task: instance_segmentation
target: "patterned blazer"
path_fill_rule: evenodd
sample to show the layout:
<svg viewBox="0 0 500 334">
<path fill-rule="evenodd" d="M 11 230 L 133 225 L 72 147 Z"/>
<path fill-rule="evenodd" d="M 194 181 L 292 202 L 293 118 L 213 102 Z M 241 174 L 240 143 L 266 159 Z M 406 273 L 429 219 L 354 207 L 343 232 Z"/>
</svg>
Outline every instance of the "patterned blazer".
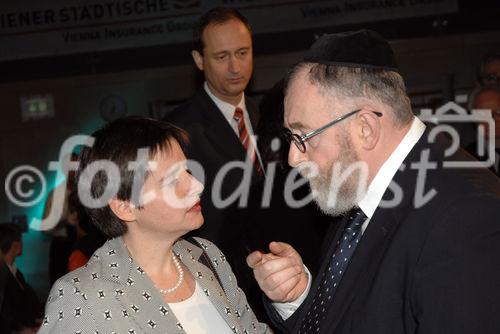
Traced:
<svg viewBox="0 0 500 334">
<path fill-rule="evenodd" d="M 141 333 L 185 333 L 183 327 L 150 279 L 130 256 L 121 238 L 116 238 L 108 241 L 96 251 L 87 265 L 67 274 L 56 282 L 52 288 L 46 306 L 46 313 L 39 333 L 82 333 L 122 333 L 126 334 Z M 253 312 L 247 304 L 245 294 L 239 289 L 234 275 L 224 256 L 217 247 L 207 240 L 196 238 L 199 246 L 181 238 L 174 246 L 174 251 L 189 270 L 210 300 L 225 320 L 234 333 L 272 333 L 267 324 L 259 323 Z M 212 262 L 212 266 L 216 271 L 217 276 L 203 262 L 208 259 Z"/>
</svg>

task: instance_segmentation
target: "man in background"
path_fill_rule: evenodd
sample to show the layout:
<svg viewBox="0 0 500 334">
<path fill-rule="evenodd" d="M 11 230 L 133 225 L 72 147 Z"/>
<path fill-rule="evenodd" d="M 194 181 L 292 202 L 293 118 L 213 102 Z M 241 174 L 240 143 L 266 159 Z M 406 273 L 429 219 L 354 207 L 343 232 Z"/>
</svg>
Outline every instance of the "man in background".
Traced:
<svg viewBox="0 0 500 334">
<path fill-rule="evenodd" d="M 477 135 L 484 137 L 484 140 L 481 145 L 477 141 L 467 147 L 467 151 L 482 161 L 488 160 L 488 151 L 489 145 L 493 144 L 495 148 L 494 157 L 494 162 L 489 168 L 492 172 L 498 176 L 500 176 L 500 99 L 500 86 L 486 86 L 477 88 L 470 96 L 470 109 L 473 114 L 475 110 L 485 110 L 491 112 L 491 116 L 494 121 L 495 127 L 491 128 L 487 123 L 483 126 L 479 125 L 483 131 Z M 491 136 L 495 142 L 491 144 Z M 492 137 L 490 132 L 494 132 Z"/>
<path fill-rule="evenodd" d="M 17 267 L 15 262 L 16 258 L 22 254 L 23 245 L 21 232 L 16 225 L 9 223 L 0 224 L 0 333 L 35 333 L 41 322 L 43 314 L 42 306 L 36 294 L 30 286 L 26 282 L 22 273 Z"/>
<path fill-rule="evenodd" d="M 239 204 L 240 196 L 233 197 L 231 203 L 221 203 L 232 196 L 239 195 L 246 198 L 253 187 L 263 180 L 263 166 L 254 135 L 259 116 L 258 105 L 244 93 L 253 72 L 253 53 L 252 30 L 246 18 L 235 9 L 217 7 L 210 10 L 200 17 L 194 28 L 192 57 L 196 66 L 204 75 L 204 83 L 192 98 L 166 116 L 164 120 L 177 125 L 189 133 L 189 142 L 186 152 L 187 158 L 201 164 L 205 174 L 205 190 L 201 198 L 202 210 L 205 222 L 194 234 L 216 243 L 227 256 L 241 287 L 246 293 L 250 304 L 258 316 L 262 317 L 260 292 L 244 260 L 251 249 L 246 243 L 241 225 L 246 223 L 246 203 Z M 229 164 L 239 165 L 224 172 L 220 170 Z"/>
<path fill-rule="evenodd" d="M 500 54 L 491 54 L 484 57 L 480 64 L 478 69 L 477 80 L 479 86 L 500 86 Z"/>
<path fill-rule="evenodd" d="M 224 248 L 223 234 L 227 233 L 225 225 L 237 202 L 232 204 L 229 208 L 220 207 L 218 199 L 225 199 L 236 191 L 243 181 L 248 186 L 261 178 L 262 167 L 253 136 L 258 119 L 258 107 L 244 92 L 252 75 L 253 63 L 252 33 L 248 21 L 237 11 L 233 9 L 217 7 L 201 16 L 193 32 L 194 46 L 192 56 L 196 66 L 204 74 L 205 82 L 195 95 L 185 104 L 179 107 L 166 117 L 165 120 L 174 123 L 187 131 L 190 136 L 190 144 L 187 150 L 187 157 L 200 163 L 205 170 L 205 192 L 202 198 L 202 208 L 205 219 L 204 225 L 197 233 Z M 249 161 L 252 172 L 251 180 L 244 179 L 244 171 L 240 168 L 234 168 L 225 175 L 222 184 L 216 184 L 216 188 L 212 191 L 216 175 L 225 164 L 235 161 L 242 162 Z"/>
</svg>

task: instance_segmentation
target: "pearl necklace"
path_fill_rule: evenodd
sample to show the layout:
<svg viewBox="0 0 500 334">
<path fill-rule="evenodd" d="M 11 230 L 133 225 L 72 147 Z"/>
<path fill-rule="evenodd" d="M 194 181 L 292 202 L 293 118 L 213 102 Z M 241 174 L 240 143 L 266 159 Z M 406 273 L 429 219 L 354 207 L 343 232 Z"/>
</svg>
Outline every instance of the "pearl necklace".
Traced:
<svg viewBox="0 0 500 334">
<path fill-rule="evenodd" d="M 181 285 L 183 281 L 184 276 L 184 272 L 180 263 L 176 255 L 172 252 L 172 258 L 175 266 L 179 274 L 179 275 L 178 279 L 176 283 L 173 287 L 166 289 L 161 289 L 157 287 L 160 293 L 164 295 L 172 293 L 178 289 Z"/>
</svg>

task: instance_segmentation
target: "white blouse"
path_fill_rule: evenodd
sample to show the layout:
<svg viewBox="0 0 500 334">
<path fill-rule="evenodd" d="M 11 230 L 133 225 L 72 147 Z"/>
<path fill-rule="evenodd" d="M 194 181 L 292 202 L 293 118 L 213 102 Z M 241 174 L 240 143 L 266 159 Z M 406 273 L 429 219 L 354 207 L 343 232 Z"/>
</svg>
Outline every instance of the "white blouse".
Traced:
<svg viewBox="0 0 500 334">
<path fill-rule="evenodd" d="M 168 304 L 183 327 L 186 333 L 191 334 L 211 333 L 232 334 L 233 332 L 223 318 L 204 293 L 198 283 L 197 281 L 193 295 L 184 301 L 175 303 L 168 303 Z"/>
</svg>

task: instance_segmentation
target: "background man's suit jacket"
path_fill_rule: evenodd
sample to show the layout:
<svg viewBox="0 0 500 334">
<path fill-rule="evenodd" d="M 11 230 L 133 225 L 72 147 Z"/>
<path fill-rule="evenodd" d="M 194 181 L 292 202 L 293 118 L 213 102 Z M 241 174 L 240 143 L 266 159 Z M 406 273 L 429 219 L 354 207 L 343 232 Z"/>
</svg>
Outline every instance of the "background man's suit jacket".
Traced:
<svg viewBox="0 0 500 334">
<path fill-rule="evenodd" d="M 404 161 L 404 169 L 397 172 L 393 180 L 402 190 L 404 196 L 402 202 L 394 208 L 377 208 L 353 256 L 333 299 L 332 306 L 327 312 L 325 324 L 320 333 L 380 334 L 403 333 L 442 334 L 478 333 L 487 334 L 499 333 L 500 327 L 500 216 L 500 181 L 487 170 L 473 170 L 443 169 L 444 150 L 451 145 L 442 137 L 434 144 L 427 143 L 427 130 Z M 418 172 L 412 168 L 412 163 L 418 162 L 424 151 L 430 152 L 429 162 L 437 162 L 436 169 L 426 171 L 425 194 L 435 189 L 436 195 L 423 206 L 415 205 Z M 266 305 L 273 319 L 285 332 L 296 333 L 311 303 L 319 282 L 316 276 L 308 297 L 297 311 L 284 323 L 271 305 Z M 341 223 L 333 225 L 327 237 L 328 244 L 324 251 L 323 270 L 327 264 L 346 223 L 345 218 Z M 470 156 L 460 149 L 453 159 L 470 160 Z M 394 193 L 389 188 L 382 199 L 386 201 L 394 198 Z"/>
<path fill-rule="evenodd" d="M 18 268 L 16 278 L 12 273 L 5 262 L 0 259 L 0 333 L 10 333 L 18 330 L 22 327 L 36 327 L 43 314 L 43 308 L 34 290 L 27 284 L 21 271 Z"/>
<path fill-rule="evenodd" d="M 230 221 L 235 219 L 233 215 L 237 205 L 233 205 L 226 209 L 219 209 L 214 206 L 212 199 L 212 186 L 216 175 L 225 164 L 232 161 L 246 161 L 246 152 L 238 137 L 224 116 L 202 87 L 193 98 L 167 115 L 164 120 L 172 123 L 186 130 L 189 134 L 189 144 L 186 151 L 187 157 L 198 162 L 203 166 L 205 173 L 205 190 L 201 198 L 202 210 L 205 219 L 205 223 L 200 229 L 195 231 L 195 235 L 206 238 L 219 246 L 225 252 L 231 251 L 225 247 L 225 236 L 234 237 L 228 233 L 231 229 Z M 222 184 L 221 193 L 223 199 L 227 198 L 240 185 L 243 175 L 241 169 L 234 169 L 226 175 Z M 258 120 L 258 108 L 249 97 L 245 97 L 246 106 L 253 128 L 256 129 Z M 253 184 L 260 179 L 254 171 L 251 183 Z"/>
<path fill-rule="evenodd" d="M 249 206 L 238 208 L 238 201 L 228 207 L 220 209 L 214 205 L 212 195 L 212 187 L 216 176 L 220 169 L 226 164 L 233 161 L 245 161 L 247 157 L 246 152 L 237 135 L 217 106 L 202 86 L 192 98 L 166 116 L 164 120 L 172 123 L 187 131 L 189 135 L 189 143 L 185 151 L 188 159 L 195 160 L 203 166 L 205 174 L 205 189 L 201 198 L 202 211 L 205 219 L 203 226 L 197 230 L 193 231 L 193 235 L 205 238 L 215 243 L 226 254 L 238 281 L 239 285 L 247 295 L 249 303 L 260 320 L 267 323 L 267 315 L 262 304 L 261 294 L 252 272 L 246 264 L 246 256 L 255 249 L 253 243 L 246 237 L 244 226 L 253 222 L 249 220 Z M 234 169 L 226 174 L 221 189 L 221 197 L 224 199 L 234 192 L 242 182 L 243 174 L 241 169 Z M 254 130 L 256 129 L 259 118 L 258 108 L 252 99 L 246 96 L 245 101 L 247 110 Z M 259 190 L 263 178 L 253 171 L 249 186 L 251 195 Z M 257 194 L 248 196 L 251 201 L 259 196 Z"/>
<path fill-rule="evenodd" d="M 116 238 L 107 242 L 97 250 L 87 265 L 67 274 L 56 282 L 52 288 L 47 302 L 45 318 L 39 333 L 110 333 L 185 333 L 180 323 L 153 283 L 140 267 L 132 260 L 121 238 Z M 269 331 L 268 326 L 257 321 L 253 312 L 247 306 L 245 295 L 238 287 L 234 276 L 224 256 L 216 246 L 203 239 L 197 239 L 199 245 L 195 245 L 181 238 L 174 246 L 174 250 L 191 273 L 222 317 L 235 332 L 265 333 Z M 202 251 L 205 251 L 220 280 L 221 284 L 206 264 Z"/>
</svg>

